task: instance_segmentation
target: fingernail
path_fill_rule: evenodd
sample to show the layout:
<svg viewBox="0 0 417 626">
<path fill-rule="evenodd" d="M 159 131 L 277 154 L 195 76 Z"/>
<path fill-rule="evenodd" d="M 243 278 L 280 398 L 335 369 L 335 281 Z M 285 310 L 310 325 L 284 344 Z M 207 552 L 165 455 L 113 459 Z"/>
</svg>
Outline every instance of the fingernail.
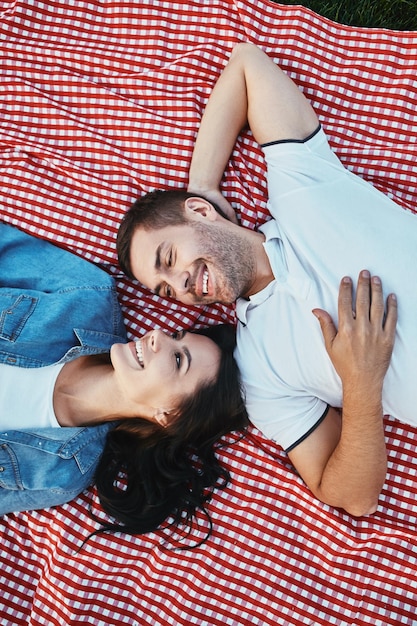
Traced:
<svg viewBox="0 0 417 626">
<path fill-rule="evenodd" d="M 365 278 L 369 278 L 370 276 L 370 274 L 368 270 L 363 270 L 362 272 L 362 276 Z"/>
</svg>

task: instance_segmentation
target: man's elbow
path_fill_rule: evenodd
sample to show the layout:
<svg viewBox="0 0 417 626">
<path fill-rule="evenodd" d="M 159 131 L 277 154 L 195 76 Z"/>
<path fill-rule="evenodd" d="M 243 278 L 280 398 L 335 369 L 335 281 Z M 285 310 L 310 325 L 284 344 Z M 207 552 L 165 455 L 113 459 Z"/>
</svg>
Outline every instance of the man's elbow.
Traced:
<svg viewBox="0 0 417 626">
<path fill-rule="evenodd" d="M 378 507 L 378 501 L 371 503 L 350 503 L 346 506 L 342 507 L 347 513 L 354 517 L 362 517 L 370 515 L 376 512 Z"/>
<path fill-rule="evenodd" d="M 328 494 L 318 493 L 316 494 L 319 499 L 331 506 L 342 509 L 352 516 L 355 517 L 362 517 L 376 513 L 378 506 L 379 493 L 366 496 L 362 494 L 355 496 L 351 494 L 341 497 L 341 494 L 332 497 Z"/>
</svg>

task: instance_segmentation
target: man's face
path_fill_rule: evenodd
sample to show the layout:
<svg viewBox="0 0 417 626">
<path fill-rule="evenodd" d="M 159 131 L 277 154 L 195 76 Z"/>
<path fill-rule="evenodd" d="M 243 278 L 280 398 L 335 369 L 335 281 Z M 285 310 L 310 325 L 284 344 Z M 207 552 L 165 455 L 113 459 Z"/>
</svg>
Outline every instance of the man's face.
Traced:
<svg viewBox="0 0 417 626">
<path fill-rule="evenodd" d="M 254 255 L 250 245 L 241 233 L 241 227 L 232 224 L 225 226 L 223 221 L 204 221 L 196 218 L 183 225 L 148 231 L 138 228 L 133 235 L 131 245 L 131 266 L 134 276 L 143 284 L 159 295 L 176 299 L 185 304 L 208 304 L 216 302 L 228 304 L 233 302 L 248 291 L 254 279 L 255 266 Z"/>
</svg>

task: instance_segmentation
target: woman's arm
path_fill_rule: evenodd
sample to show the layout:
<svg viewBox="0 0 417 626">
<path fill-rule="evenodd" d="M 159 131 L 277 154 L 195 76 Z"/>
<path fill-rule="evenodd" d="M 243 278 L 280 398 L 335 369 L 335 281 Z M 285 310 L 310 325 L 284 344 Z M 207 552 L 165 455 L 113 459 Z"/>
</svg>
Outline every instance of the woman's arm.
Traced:
<svg viewBox="0 0 417 626">
<path fill-rule="evenodd" d="M 220 200 L 219 184 L 238 135 L 244 126 L 248 124 L 256 140 L 261 144 L 284 139 L 303 139 L 310 135 L 318 126 L 319 122 L 312 108 L 301 92 L 289 77 L 264 53 L 253 44 L 239 44 L 234 48 L 229 62 L 215 85 L 206 107 L 197 136 L 189 174 L 189 191 L 199 193 L 215 202 Z"/>
</svg>

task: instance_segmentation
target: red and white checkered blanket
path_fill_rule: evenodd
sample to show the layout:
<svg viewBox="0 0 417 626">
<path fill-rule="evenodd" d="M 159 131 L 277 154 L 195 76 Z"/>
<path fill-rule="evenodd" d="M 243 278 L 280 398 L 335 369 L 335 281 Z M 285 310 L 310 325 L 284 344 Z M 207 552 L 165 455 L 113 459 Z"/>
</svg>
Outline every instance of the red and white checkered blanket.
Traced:
<svg viewBox="0 0 417 626">
<path fill-rule="evenodd" d="M 121 216 L 138 194 L 171 184 L 185 187 L 194 138 L 207 98 L 234 45 L 239 41 L 254 41 L 290 73 L 314 105 L 331 143 L 344 164 L 392 197 L 407 210 L 415 211 L 417 196 L 417 33 L 351 28 L 332 23 L 303 8 L 278 5 L 266 0 L 191 0 L 184 2 L 157 0 L 0 0 L 0 37 L 0 218 L 40 237 L 47 238 L 100 265 L 117 277 L 121 300 L 131 337 L 152 327 L 177 328 L 235 319 L 233 310 L 221 306 L 192 310 L 157 298 L 122 277 L 116 263 L 115 238 Z M 197 550 L 177 551 L 159 531 L 143 537 L 97 535 L 81 547 L 83 540 L 100 525 L 90 517 L 89 506 L 103 518 L 93 487 L 68 504 L 43 511 L 14 514 L 1 518 L 0 624 L 60 626 L 81 624 L 222 625 L 417 625 L 417 528 L 417 430 L 386 418 L 390 468 L 377 514 L 357 520 L 314 499 L 289 465 L 283 452 L 254 429 L 242 440 L 230 435 L 219 455 L 234 479 L 226 490 L 215 494 L 209 508 L 215 526 L 210 540 Z M 222 183 L 224 192 L 239 211 L 243 225 L 253 228 L 267 219 L 265 169 L 260 150 L 248 132 L 239 138 Z"/>
</svg>

